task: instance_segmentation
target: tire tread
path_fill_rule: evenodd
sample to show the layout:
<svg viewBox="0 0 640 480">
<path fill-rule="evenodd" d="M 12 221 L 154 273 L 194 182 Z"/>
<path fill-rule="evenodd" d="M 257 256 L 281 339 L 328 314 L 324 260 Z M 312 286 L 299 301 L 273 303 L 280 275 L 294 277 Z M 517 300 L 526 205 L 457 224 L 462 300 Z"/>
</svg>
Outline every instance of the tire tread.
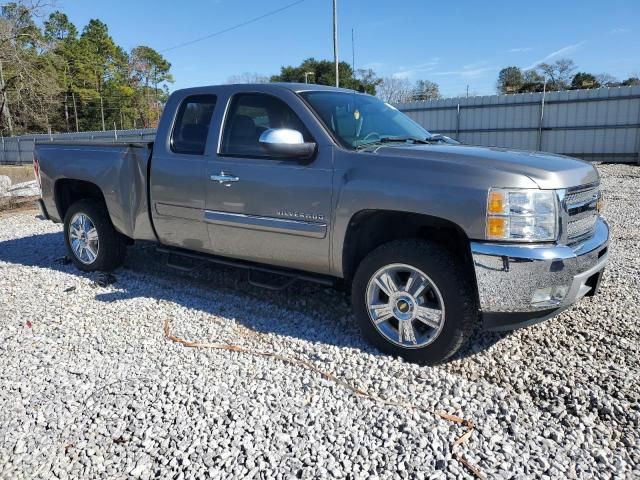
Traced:
<svg viewBox="0 0 640 480">
<path fill-rule="evenodd" d="M 79 200 L 70 206 L 66 213 L 64 221 L 64 236 L 69 256 L 76 267 L 84 271 L 111 271 L 117 268 L 123 264 L 126 254 L 127 247 L 125 237 L 115 230 L 111 221 L 106 207 L 103 201 L 94 198 Z M 98 231 L 100 245 L 97 260 L 92 264 L 88 265 L 81 262 L 77 259 L 71 248 L 68 236 L 68 230 L 70 221 L 74 214 L 80 212 L 86 213 L 90 217 Z"/>
<path fill-rule="evenodd" d="M 377 347 L 388 353 L 402 356 L 411 361 L 432 364 L 442 362 L 452 357 L 471 336 L 479 325 L 478 307 L 473 283 L 460 261 L 456 259 L 453 253 L 436 242 L 417 238 L 392 241 L 382 245 L 368 254 L 358 267 L 353 283 L 352 296 L 353 309 L 359 321 L 364 336 Z M 429 351 L 429 347 L 437 343 L 442 343 L 441 334 L 432 344 L 420 349 L 404 349 L 387 341 L 375 328 L 369 318 L 365 303 L 362 299 L 371 274 L 385 264 L 400 262 L 411 264 L 424 270 L 424 259 L 428 259 L 429 269 L 425 273 L 431 277 L 435 273 L 449 275 L 455 287 L 456 326 L 449 338 L 436 352 Z M 439 284 L 442 296 L 451 298 L 451 293 L 445 294 Z M 446 312 L 451 312 L 451 306 L 445 303 Z M 405 261 L 412 258 L 413 262 Z"/>
</svg>

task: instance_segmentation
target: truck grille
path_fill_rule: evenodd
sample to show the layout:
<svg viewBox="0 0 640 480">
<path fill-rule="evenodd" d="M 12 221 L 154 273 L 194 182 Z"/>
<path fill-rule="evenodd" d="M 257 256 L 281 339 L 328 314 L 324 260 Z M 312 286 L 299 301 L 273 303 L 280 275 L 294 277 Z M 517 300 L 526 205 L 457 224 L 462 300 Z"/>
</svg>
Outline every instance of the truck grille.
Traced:
<svg viewBox="0 0 640 480">
<path fill-rule="evenodd" d="M 565 206 L 568 216 L 567 228 L 566 229 L 568 241 L 577 241 L 590 236 L 594 232 L 598 214 L 597 207 L 598 200 L 600 199 L 600 191 L 599 186 L 584 186 L 569 190 L 565 197 Z"/>
</svg>

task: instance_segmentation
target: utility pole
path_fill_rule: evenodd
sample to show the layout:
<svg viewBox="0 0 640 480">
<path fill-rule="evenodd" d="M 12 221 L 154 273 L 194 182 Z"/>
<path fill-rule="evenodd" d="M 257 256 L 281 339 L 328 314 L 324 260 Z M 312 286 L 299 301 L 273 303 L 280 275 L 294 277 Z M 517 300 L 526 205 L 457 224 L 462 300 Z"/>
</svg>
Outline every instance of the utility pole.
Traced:
<svg viewBox="0 0 640 480">
<path fill-rule="evenodd" d="M 68 132 L 70 131 L 69 124 L 69 120 L 68 101 L 68 95 L 69 94 L 65 93 L 64 100 L 64 109 L 65 121 L 66 131 Z"/>
<path fill-rule="evenodd" d="M 75 94 L 72 90 L 72 97 L 74 112 L 74 116 L 76 128 L 76 132 L 79 132 L 79 127 L 76 102 L 75 95 Z"/>
<path fill-rule="evenodd" d="M 541 100 L 541 104 L 539 124 L 538 139 L 537 150 L 542 152 L 542 141 L 544 117 L 545 102 L 546 92 L 547 80 L 545 75 L 544 79 L 543 90 Z"/>
<path fill-rule="evenodd" d="M 105 121 L 104 114 L 103 99 L 101 93 L 99 93 L 100 97 L 101 118 L 102 122 L 102 131 L 106 131 Z"/>
<path fill-rule="evenodd" d="M 94 70 L 96 75 L 96 80 L 97 90 L 99 94 L 100 104 L 101 113 L 102 127 L 102 131 L 106 131 L 103 102 L 102 94 L 100 86 L 100 78 L 98 74 L 97 70 Z"/>
<path fill-rule="evenodd" d="M 337 19 L 337 0 L 333 0 L 333 45 L 334 55 L 335 71 L 335 75 L 336 87 L 339 87 L 339 73 L 338 50 L 338 42 Z"/>
<path fill-rule="evenodd" d="M 160 116 L 160 105 L 158 91 L 158 83 L 157 66 L 154 66 L 154 72 L 155 90 L 155 94 L 156 112 L 157 116 L 156 125 L 156 129 L 159 124 Z"/>
<path fill-rule="evenodd" d="M 69 89 L 67 83 L 67 68 L 68 66 L 65 62 L 65 66 L 63 74 L 64 74 L 64 84 L 65 90 L 64 103 L 64 107 L 65 121 L 66 131 L 68 132 L 70 131 L 69 122 L 68 96 L 68 91 Z"/>
</svg>

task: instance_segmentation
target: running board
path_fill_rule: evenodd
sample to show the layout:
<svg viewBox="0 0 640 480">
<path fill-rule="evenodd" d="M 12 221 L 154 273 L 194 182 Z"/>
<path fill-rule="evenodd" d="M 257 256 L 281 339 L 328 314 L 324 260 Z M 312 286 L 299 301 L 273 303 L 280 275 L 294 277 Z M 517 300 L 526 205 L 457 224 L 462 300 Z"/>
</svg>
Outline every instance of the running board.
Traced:
<svg viewBox="0 0 640 480">
<path fill-rule="evenodd" d="M 155 249 L 160 253 L 165 253 L 169 255 L 166 263 L 168 267 L 183 271 L 192 271 L 200 266 L 186 267 L 178 264 L 171 259 L 175 256 L 200 260 L 231 267 L 244 269 L 248 271 L 248 282 L 254 286 L 271 290 L 283 290 L 299 280 L 307 281 L 329 286 L 335 286 L 336 282 L 336 278 L 326 275 L 317 274 L 277 267 L 273 267 L 248 261 L 213 255 L 176 248 L 162 246 Z M 251 272 L 257 272 L 281 276 L 288 278 L 285 282 L 278 284 L 257 281 L 251 277 Z"/>
<path fill-rule="evenodd" d="M 283 275 L 279 273 L 277 274 L 270 273 L 267 275 L 275 275 L 278 277 L 283 277 L 286 281 L 279 283 L 272 282 L 272 283 L 256 280 L 252 277 L 252 273 L 257 273 L 256 270 L 247 270 L 247 280 L 249 284 L 256 287 L 274 291 L 281 291 L 285 289 L 290 286 L 298 280 L 296 276 Z"/>
</svg>

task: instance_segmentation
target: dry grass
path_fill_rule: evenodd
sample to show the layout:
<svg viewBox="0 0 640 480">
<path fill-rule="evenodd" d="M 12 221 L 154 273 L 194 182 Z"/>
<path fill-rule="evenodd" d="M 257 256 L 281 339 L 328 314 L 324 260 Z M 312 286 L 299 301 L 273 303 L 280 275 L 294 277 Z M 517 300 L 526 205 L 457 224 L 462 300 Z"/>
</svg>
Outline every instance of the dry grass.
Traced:
<svg viewBox="0 0 640 480">
<path fill-rule="evenodd" d="M 30 181 L 35 179 L 32 165 L 4 165 L 0 167 L 0 175 L 5 175 L 10 177 L 13 185 L 14 184 Z"/>
<path fill-rule="evenodd" d="M 0 218 L 17 213 L 38 212 L 38 208 L 36 202 L 39 197 L 0 197 Z"/>
</svg>

